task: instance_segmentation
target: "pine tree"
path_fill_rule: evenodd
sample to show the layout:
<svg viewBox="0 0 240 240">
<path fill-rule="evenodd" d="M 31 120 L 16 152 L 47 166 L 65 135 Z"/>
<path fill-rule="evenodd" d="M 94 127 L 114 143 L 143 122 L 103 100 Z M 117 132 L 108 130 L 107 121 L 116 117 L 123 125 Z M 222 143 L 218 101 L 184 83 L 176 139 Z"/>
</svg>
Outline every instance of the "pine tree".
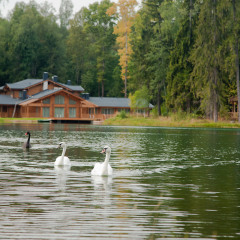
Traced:
<svg viewBox="0 0 240 240">
<path fill-rule="evenodd" d="M 181 26 L 177 35 L 174 45 L 173 51 L 171 52 L 170 59 L 169 69 L 167 75 L 167 90 L 166 103 L 169 109 L 176 112 L 178 110 L 190 112 L 196 107 L 194 102 L 196 100 L 191 90 L 190 76 L 193 67 L 189 59 L 190 52 L 193 47 L 194 40 L 193 31 L 194 23 L 197 15 L 194 11 L 194 4 L 193 0 L 190 0 L 183 5 L 186 14 L 181 22 Z"/>
<path fill-rule="evenodd" d="M 216 122 L 218 119 L 218 115 L 221 97 L 221 86 L 222 84 L 220 76 L 220 65 L 221 57 L 218 51 L 219 47 L 221 43 L 221 35 L 219 23 L 218 0 L 206 0 L 201 3 L 200 9 L 198 25 L 196 29 L 196 41 L 195 46 L 190 58 L 194 66 L 192 74 L 193 81 L 197 96 L 201 99 L 201 107 L 205 112 L 208 117 Z"/>
</svg>

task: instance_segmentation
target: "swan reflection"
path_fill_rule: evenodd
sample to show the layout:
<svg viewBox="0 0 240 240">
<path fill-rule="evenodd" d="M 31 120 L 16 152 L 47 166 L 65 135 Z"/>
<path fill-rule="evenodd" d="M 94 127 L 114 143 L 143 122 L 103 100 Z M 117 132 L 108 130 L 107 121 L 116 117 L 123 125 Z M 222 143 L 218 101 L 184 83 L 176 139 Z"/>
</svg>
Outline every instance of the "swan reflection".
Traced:
<svg viewBox="0 0 240 240">
<path fill-rule="evenodd" d="M 103 190 L 107 191 L 111 190 L 112 182 L 112 176 L 102 176 L 92 175 L 92 180 L 94 187 L 95 190 Z"/>
<path fill-rule="evenodd" d="M 111 199 L 112 185 L 113 179 L 112 181 L 112 176 L 93 176 L 95 175 L 91 176 L 93 185 L 94 187 L 94 191 L 93 195 L 94 197 L 94 201 L 96 201 L 97 202 L 93 204 L 95 204 L 100 205 L 98 204 L 105 205 L 111 205 Z"/>
<path fill-rule="evenodd" d="M 57 185 L 58 185 L 59 189 L 60 190 L 64 192 L 65 192 L 66 188 L 66 183 L 67 181 L 69 171 L 70 173 L 71 166 L 69 165 L 56 166 L 55 164 L 54 169 L 55 169 Z"/>
</svg>

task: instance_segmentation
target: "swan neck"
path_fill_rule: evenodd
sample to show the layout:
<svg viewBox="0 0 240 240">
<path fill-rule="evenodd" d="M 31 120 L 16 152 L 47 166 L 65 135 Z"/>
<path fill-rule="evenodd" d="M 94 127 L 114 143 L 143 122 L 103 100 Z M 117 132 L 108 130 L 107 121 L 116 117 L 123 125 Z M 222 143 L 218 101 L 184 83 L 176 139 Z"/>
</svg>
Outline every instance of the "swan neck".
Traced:
<svg viewBox="0 0 240 240">
<path fill-rule="evenodd" d="M 30 134 L 29 132 L 28 137 L 27 143 L 31 142 L 30 141 Z"/>
<path fill-rule="evenodd" d="M 66 146 L 63 146 L 62 157 L 66 156 L 65 155 L 66 150 Z"/>
<path fill-rule="evenodd" d="M 106 153 L 105 162 L 106 163 L 108 163 L 108 161 L 109 163 L 110 153 Z"/>
</svg>

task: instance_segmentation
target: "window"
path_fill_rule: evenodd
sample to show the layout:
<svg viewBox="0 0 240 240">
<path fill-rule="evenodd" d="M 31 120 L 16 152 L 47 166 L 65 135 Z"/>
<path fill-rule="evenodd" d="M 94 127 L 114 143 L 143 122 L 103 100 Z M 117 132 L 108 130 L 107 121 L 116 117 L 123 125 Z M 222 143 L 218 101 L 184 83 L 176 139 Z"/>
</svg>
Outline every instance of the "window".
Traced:
<svg viewBox="0 0 240 240">
<path fill-rule="evenodd" d="M 7 106 L 3 106 L 2 108 L 2 112 L 5 112 L 6 114 L 7 110 Z"/>
<path fill-rule="evenodd" d="M 43 107 L 43 117 L 50 117 L 50 111 L 49 107 Z"/>
<path fill-rule="evenodd" d="M 23 96 L 23 92 L 21 91 L 19 91 L 19 98 L 22 98 Z"/>
<path fill-rule="evenodd" d="M 135 112 L 141 114 L 145 114 L 145 109 L 136 109 Z"/>
<path fill-rule="evenodd" d="M 54 117 L 59 118 L 63 118 L 64 116 L 64 108 L 59 107 L 55 107 L 55 110 Z"/>
<path fill-rule="evenodd" d="M 76 108 L 69 108 L 69 117 L 71 118 L 75 118 L 76 116 Z"/>
<path fill-rule="evenodd" d="M 50 104 L 50 98 L 47 98 L 43 100 L 43 104 Z"/>
<path fill-rule="evenodd" d="M 109 114 L 114 114 L 114 109 L 110 108 L 102 108 L 101 111 L 102 114 L 106 114 L 111 115 Z"/>
<path fill-rule="evenodd" d="M 124 108 L 120 108 L 119 107 L 118 112 L 125 111 L 125 113 L 129 113 L 130 111 L 130 109 Z"/>
<path fill-rule="evenodd" d="M 92 114 L 94 114 L 94 108 L 89 108 L 89 112 L 90 116 Z"/>
<path fill-rule="evenodd" d="M 64 104 L 64 97 L 60 95 L 56 95 L 58 96 L 55 96 L 55 104 Z"/>
<path fill-rule="evenodd" d="M 69 104 L 71 105 L 75 105 L 76 103 L 77 102 L 71 99 L 69 99 Z"/>
</svg>

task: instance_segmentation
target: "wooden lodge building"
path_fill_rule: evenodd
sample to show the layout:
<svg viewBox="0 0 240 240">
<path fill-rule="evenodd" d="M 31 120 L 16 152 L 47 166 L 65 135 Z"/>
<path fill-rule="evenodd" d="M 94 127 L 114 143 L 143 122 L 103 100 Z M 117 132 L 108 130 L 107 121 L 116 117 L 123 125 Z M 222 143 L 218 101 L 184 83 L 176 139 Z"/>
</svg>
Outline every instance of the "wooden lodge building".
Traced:
<svg viewBox="0 0 240 240">
<path fill-rule="evenodd" d="M 123 110 L 130 113 L 130 99 L 126 98 L 95 97 L 91 97 L 86 92 L 84 95 L 84 89 L 80 86 L 71 85 L 71 81 L 69 79 L 66 84 L 60 83 L 57 76 L 53 76 L 50 80 L 46 71 L 43 75 L 43 79 L 27 79 L 14 83 L 8 84 L 7 82 L 4 86 L 0 87 L 0 117 L 5 118 L 39 118 L 48 119 L 52 121 L 100 121 L 113 116 Z M 150 105 L 151 109 L 154 106 Z"/>
</svg>

